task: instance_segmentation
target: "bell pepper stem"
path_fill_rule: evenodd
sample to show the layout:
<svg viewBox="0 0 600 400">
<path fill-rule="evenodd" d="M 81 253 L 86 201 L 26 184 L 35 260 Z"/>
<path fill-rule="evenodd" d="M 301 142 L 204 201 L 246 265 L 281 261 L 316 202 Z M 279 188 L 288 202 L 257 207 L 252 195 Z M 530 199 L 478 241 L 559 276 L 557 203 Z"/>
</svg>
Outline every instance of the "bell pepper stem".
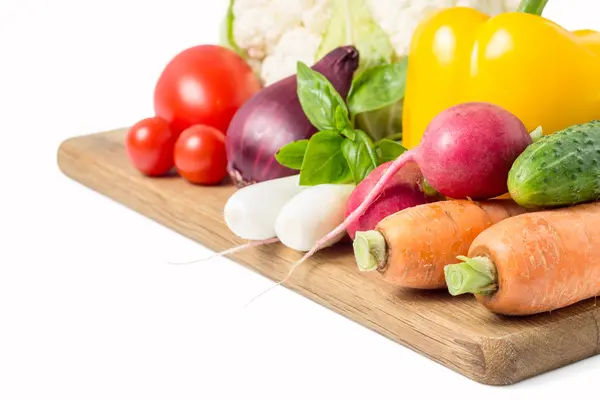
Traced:
<svg viewBox="0 0 600 400">
<path fill-rule="evenodd" d="M 544 136 L 542 127 L 540 126 L 538 126 L 538 127 L 531 132 L 530 131 L 530 135 L 533 143 L 540 139 Z"/>
<path fill-rule="evenodd" d="M 548 0 L 522 0 L 519 7 L 517 11 L 531 14 L 540 16 L 548 2 Z"/>
<path fill-rule="evenodd" d="M 492 261 L 486 257 L 475 257 L 471 258 L 461 256 L 456 257 L 464 262 L 445 266 L 444 270 L 445 278 L 449 292 L 453 296 L 469 293 L 478 294 L 484 294 L 493 292 L 497 290 L 497 282 L 496 269 Z"/>
<path fill-rule="evenodd" d="M 369 231 L 358 231 L 353 242 L 353 246 L 355 257 L 359 270 L 364 272 L 376 270 L 379 266 L 385 264 L 387 256 L 387 245 L 384 237 L 380 232 L 373 230 Z"/>
</svg>

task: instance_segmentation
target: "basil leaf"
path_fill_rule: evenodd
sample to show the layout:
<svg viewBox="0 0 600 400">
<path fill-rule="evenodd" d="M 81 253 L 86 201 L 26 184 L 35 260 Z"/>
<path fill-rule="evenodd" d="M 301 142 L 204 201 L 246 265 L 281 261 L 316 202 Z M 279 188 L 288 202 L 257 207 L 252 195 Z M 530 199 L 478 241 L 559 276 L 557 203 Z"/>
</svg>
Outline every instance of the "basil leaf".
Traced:
<svg viewBox="0 0 600 400">
<path fill-rule="evenodd" d="M 279 150 L 275 155 L 276 160 L 282 165 L 291 169 L 300 170 L 302 166 L 307 147 L 309 141 L 306 139 L 289 143 L 281 148 Z"/>
<path fill-rule="evenodd" d="M 346 104 L 340 95 L 329 81 L 320 73 L 310 68 L 302 62 L 297 62 L 297 94 L 302 108 L 306 116 L 315 128 L 321 131 L 326 130 L 336 130 L 336 123 L 335 112 L 338 107 L 346 109 L 346 114 L 348 113 Z"/>
<path fill-rule="evenodd" d="M 389 106 L 403 99 L 405 94 L 406 78 L 408 63 L 408 58 L 404 57 L 401 61 L 395 63 L 377 66 L 365 70 L 354 79 L 348 97 L 348 104 L 350 111 L 353 115 L 376 110 Z"/>
<path fill-rule="evenodd" d="M 332 131 L 322 131 L 313 135 L 309 140 L 300 174 L 300 185 L 305 186 L 309 186 L 321 184 L 335 184 L 348 183 L 351 179 L 350 171 L 341 149 L 342 142 L 345 140 L 338 132 Z"/>
<path fill-rule="evenodd" d="M 336 129 L 342 133 L 345 136 L 353 140 L 355 137 L 354 129 L 353 129 L 351 121 L 349 120 L 348 111 L 347 107 L 343 107 L 337 106 L 335 113 Z"/>
<path fill-rule="evenodd" d="M 355 184 L 359 184 L 369 173 L 379 165 L 378 158 L 374 145 L 370 138 L 364 131 L 356 130 L 356 136 L 354 140 L 345 139 L 342 145 L 342 151 L 351 171 Z"/>
<path fill-rule="evenodd" d="M 378 143 L 378 147 L 380 151 L 381 158 L 381 162 L 383 163 L 397 159 L 402 154 L 408 150 L 399 143 L 395 141 L 388 139 L 383 139 Z"/>
</svg>

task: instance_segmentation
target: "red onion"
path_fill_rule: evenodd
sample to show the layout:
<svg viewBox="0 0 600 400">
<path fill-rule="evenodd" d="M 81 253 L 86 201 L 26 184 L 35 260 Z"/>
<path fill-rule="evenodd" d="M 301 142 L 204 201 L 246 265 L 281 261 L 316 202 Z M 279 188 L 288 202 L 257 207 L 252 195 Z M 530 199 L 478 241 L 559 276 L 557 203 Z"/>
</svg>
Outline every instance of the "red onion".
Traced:
<svg viewBox="0 0 600 400">
<path fill-rule="evenodd" d="M 226 137 L 226 145 L 229 174 L 238 187 L 296 174 L 299 172 L 280 165 L 275 158 L 276 152 L 285 145 L 294 141 L 310 138 L 317 130 L 305 116 L 297 95 L 297 83 L 296 74 L 266 87 L 251 98 L 236 112 L 229 126 Z M 351 85 L 353 76 L 359 64 L 359 54 L 355 46 L 345 46 L 333 50 L 316 63 L 312 68 L 326 77 L 345 100 Z"/>
</svg>

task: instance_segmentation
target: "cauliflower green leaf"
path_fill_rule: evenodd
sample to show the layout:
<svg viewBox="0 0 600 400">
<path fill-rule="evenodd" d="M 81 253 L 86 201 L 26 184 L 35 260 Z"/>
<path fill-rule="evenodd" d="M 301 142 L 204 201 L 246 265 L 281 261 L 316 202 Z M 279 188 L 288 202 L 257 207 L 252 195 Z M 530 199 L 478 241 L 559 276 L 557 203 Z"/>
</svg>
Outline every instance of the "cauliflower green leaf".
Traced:
<svg viewBox="0 0 600 400">
<path fill-rule="evenodd" d="M 222 46 L 234 51 L 246 60 L 246 55 L 244 51 L 239 47 L 235 40 L 234 33 L 234 27 L 235 17 L 233 9 L 235 0 L 230 0 L 226 15 L 224 19 L 221 24 L 220 31 L 220 37 L 219 44 Z"/>
<path fill-rule="evenodd" d="M 331 20 L 326 30 L 315 58 L 320 59 L 337 47 L 348 45 L 354 45 L 360 53 L 360 63 L 358 72 L 373 66 L 389 63 L 393 61 L 395 53 L 389 38 L 373 18 L 365 0 L 332 0 L 333 11 Z"/>
</svg>

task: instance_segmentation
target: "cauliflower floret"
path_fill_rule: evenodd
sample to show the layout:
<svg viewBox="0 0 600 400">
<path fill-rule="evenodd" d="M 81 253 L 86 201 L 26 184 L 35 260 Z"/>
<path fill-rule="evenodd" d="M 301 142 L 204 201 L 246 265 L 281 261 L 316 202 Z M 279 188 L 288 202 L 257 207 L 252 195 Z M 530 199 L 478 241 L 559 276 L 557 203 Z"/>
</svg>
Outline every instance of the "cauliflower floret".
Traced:
<svg viewBox="0 0 600 400">
<path fill-rule="evenodd" d="M 233 8 L 235 18 L 234 29 L 234 37 L 239 46 L 247 51 L 250 58 L 261 60 L 274 51 L 283 34 L 295 28 L 303 26 L 303 15 L 309 15 L 317 0 L 235 0 Z"/>
<path fill-rule="evenodd" d="M 261 76 L 265 85 L 269 85 L 280 80 L 296 73 L 297 62 L 301 61 L 309 65 L 313 64 L 315 56 L 321 41 L 321 35 L 312 33 L 306 28 L 300 27 L 292 30 L 284 34 L 271 55 L 265 58 L 262 65 Z"/>
<path fill-rule="evenodd" d="M 248 54 L 248 61 L 259 74 L 261 79 L 265 85 L 294 74 L 296 70 L 296 63 L 299 59 L 310 65 L 315 61 L 315 55 L 330 18 L 331 6 L 331 0 L 236 0 L 232 9 L 235 17 L 234 30 L 234 37 L 237 44 Z"/>
<path fill-rule="evenodd" d="M 304 10 L 302 14 L 302 23 L 304 27 L 314 34 L 321 36 L 323 35 L 328 25 L 331 15 L 331 0 L 316 0 L 311 8 Z"/>
</svg>

